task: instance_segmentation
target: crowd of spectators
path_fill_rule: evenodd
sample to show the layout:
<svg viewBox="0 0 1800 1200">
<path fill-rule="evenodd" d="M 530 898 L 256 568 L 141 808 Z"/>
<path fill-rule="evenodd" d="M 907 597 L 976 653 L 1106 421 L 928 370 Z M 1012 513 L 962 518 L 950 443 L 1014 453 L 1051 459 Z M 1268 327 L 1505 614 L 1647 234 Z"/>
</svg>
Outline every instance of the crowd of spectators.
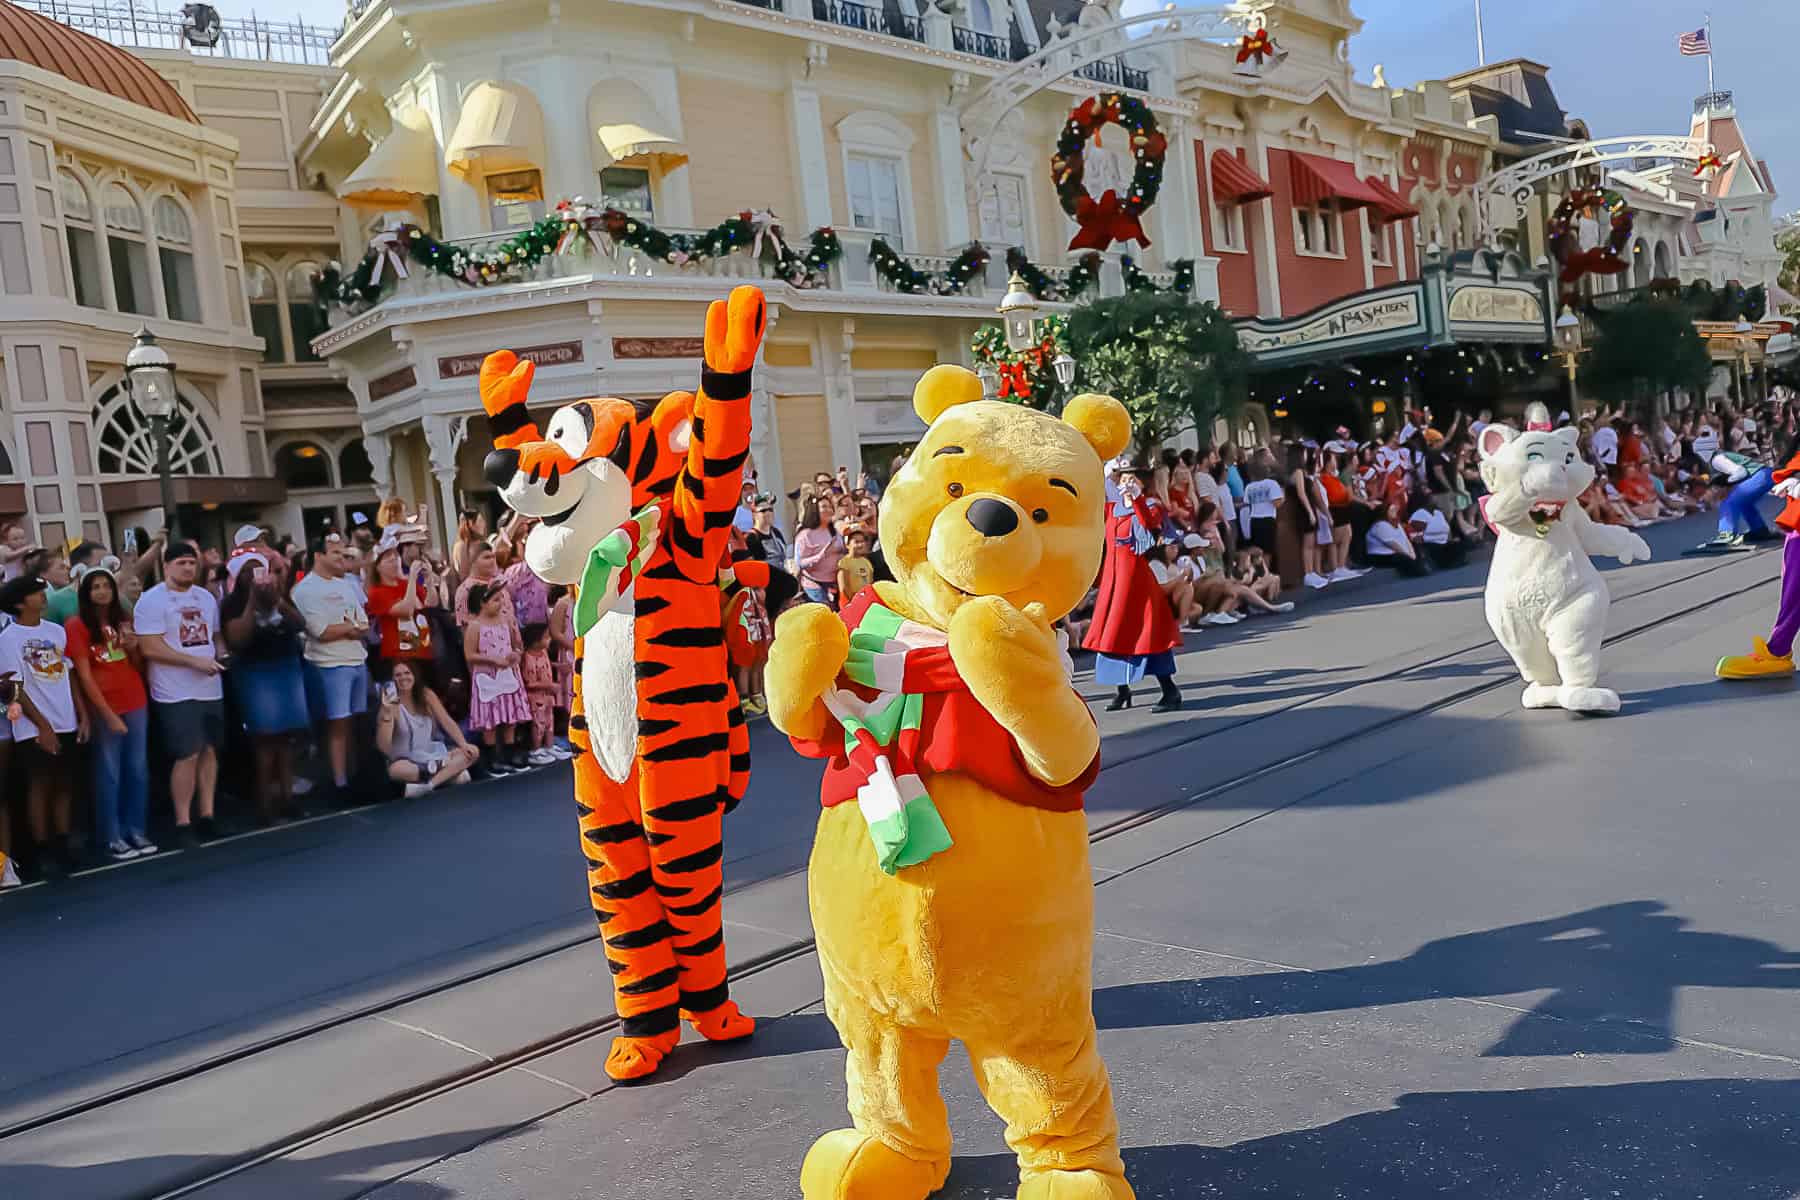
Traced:
<svg viewBox="0 0 1800 1200">
<path fill-rule="evenodd" d="M 372 523 L 301 546 L 254 525 L 238 529 L 229 551 L 133 529 L 116 555 L 97 543 L 36 547 L 18 522 L 0 529 L 0 885 L 66 871 L 86 861 L 124 861 L 159 852 L 153 834 L 187 848 L 221 835 L 221 796 L 231 797 L 234 821 L 268 825 L 332 807 L 420 796 L 476 778 L 544 767 L 572 756 L 566 735 L 574 671 L 573 596 L 536 578 L 522 557 L 532 520 L 511 515 L 492 532 L 483 513 L 464 512 L 446 554 L 432 551 L 426 525 L 389 500 Z M 1476 440 L 1492 415 L 1455 416 L 1442 429 L 1425 408 L 1376 440 L 1275 438 L 1267 446 L 1166 450 L 1154 463 L 1113 463 L 1111 481 L 1151 516 L 1144 558 L 1176 621 L 1191 630 L 1290 611 L 1282 578 L 1319 591 L 1380 566 L 1413 575 L 1459 565 L 1487 538 Z M 734 521 L 731 557 L 768 568 L 730 597 L 722 614 L 739 692 L 749 713 L 762 712 L 761 671 L 779 612 L 797 602 L 844 606 L 873 581 L 892 579 L 879 541 L 879 481 L 841 467 L 800 484 L 782 521 L 777 500 L 747 481 Z M 1709 508 L 1758 471 L 1783 464 L 1800 440 L 1800 405 L 1780 388 L 1764 406 L 1691 408 L 1649 425 L 1608 410 L 1579 418 L 1580 450 L 1597 472 L 1580 502 L 1593 520 L 1635 527 Z M 1093 613 L 1093 595 L 1065 621 L 1071 645 L 1080 646 Z"/>
<path fill-rule="evenodd" d="M 536 578 L 520 554 L 532 522 L 514 516 L 491 534 L 481 513 L 465 512 L 448 557 L 431 552 L 426 527 L 389 501 L 374 523 L 324 535 L 306 548 L 253 525 L 238 529 L 227 551 L 133 529 L 117 554 L 92 541 L 61 547 L 34 547 L 16 522 L 0 531 L 0 886 L 68 872 L 86 863 L 122 862 L 159 852 L 159 841 L 191 848 L 242 824 L 268 825 L 330 808 L 426 794 L 482 776 L 532 770 L 572 757 L 566 734 L 574 664 L 571 597 Z"/>
</svg>

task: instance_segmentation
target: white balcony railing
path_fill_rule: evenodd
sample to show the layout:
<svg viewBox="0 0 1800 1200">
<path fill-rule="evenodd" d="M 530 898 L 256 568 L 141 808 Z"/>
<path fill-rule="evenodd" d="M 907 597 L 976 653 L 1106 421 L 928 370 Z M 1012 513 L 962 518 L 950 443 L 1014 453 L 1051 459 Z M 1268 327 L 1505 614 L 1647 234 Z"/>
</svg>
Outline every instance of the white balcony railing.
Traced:
<svg viewBox="0 0 1800 1200">
<path fill-rule="evenodd" d="M 160 8 L 153 0 L 129 0 L 110 4 L 102 0 L 16 0 L 18 4 L 118 46 L 149 49 L 184 50 L 196 55 L 327 66 L 336 31 L 300 20 L 270 21 L 251 13 L 248 17 L 223 16 L 218 10 L 229 5 L 211 5 L 211 13 L 188 14 L 177 4 L 172 10 Z"/>
</svg>

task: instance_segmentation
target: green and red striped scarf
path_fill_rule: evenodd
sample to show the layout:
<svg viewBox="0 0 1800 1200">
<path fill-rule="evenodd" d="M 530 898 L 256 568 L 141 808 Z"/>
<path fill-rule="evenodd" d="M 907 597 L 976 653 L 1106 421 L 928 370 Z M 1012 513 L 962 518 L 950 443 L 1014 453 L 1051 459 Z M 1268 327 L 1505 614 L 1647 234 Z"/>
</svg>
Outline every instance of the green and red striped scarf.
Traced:
<svg viewBox="0 0 1800 1200">
<path fill-rule="evenodd" d="M 655 534 L 660 513 L 659 505 L 653 502 L 606 535 L 591 551 L 576 594 L 575 629 L 577 636 L 584 637 L 598 622 L 603 609 L 627 589 L 654 553 L 658 543 Z"/>
<path fill-rule="evenodd" d="M 844 729 L 846 757 L 864 780 L 857 793 L 858 806 L 869 830 L 881 869 L 892 876 L 899 868 L 917 865 L 952 846 L 952 839 L 917 769 L 925 693 L 966 690 L 951 660 L 944 632 L 910 621 L 875 600 L 871 591 L 868 605 L 850 631 L 850 649 L 843 673 L 850 681 L 879 693 L 869 700 L 840 687 L 825 695 L 823 703 Z"/>
</svg>

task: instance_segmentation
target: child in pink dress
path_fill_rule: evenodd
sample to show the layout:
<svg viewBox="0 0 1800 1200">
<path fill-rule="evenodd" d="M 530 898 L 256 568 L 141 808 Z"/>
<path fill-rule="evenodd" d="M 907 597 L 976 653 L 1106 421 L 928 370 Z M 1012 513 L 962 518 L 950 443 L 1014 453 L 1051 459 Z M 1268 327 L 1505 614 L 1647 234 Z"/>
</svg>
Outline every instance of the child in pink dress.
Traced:
<svg viewBox="0 0 1800 1200">
<path fill-rule="evenodd" d="M 465 630 L 465 656 L 472 675 L 468 728 L 480 734 L 484 763 L 491 774 L 504 775 L 528 769 L 524 748 L 515 744 L 513 726 L 531 721 L 526 689 L 520 673 L 524 647 L 518 628 L 504 616 L 504 585 L 475 584 L 468 590 L 466 604 L 470 619 Z"/>
<path fill-rule="evenodd" d="M 557 687 L 554 669 L 549 656 L 549 625 L 541 622 L 527 626 L 523 631 L 524 652 L 522 670 L 532 722 L 532 741 L 528 760 L 532 765 L 543 766 L 561 760 L 552 747 L 555 725 L 554 716 Z"/>
</svg>

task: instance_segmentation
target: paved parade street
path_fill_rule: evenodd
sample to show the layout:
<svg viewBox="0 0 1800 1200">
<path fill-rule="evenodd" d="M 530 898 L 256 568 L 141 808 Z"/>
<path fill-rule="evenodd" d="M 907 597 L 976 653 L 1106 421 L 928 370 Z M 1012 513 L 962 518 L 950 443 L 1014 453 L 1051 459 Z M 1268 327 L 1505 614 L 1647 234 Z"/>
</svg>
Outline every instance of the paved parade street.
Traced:
<svg viewBox="0 0 1800 1200">
<path fill-rule="evenodd" d="M 1793 1197 L 1800 1187 L 1800 880 L 1792 866 L 1799 815 L 1785 769 L 1795 703 L 1792 684 L 1725 686 L 1710 669 L 1765 625 L 1775 599 L 1776 553 L 1679 558 L 1703 531 L 1693 521 L 1652 531 L 1656 562 L 1606 573 L 1615 596 L 1605 667 L 1626 708 L 1612 720 L 1526 711 L 1481 617 L 1482 564 L 1417 582 L 1379 576 L 1314 597 L 1293 616 L 1189 636 L 1181 665 L 1185 712 L 1102 714 L 1105 768 L 1088 801 L 1097 907 L 1095 1010 L 1117 1097 L 1129 1177 L 1141 1197 Z M 743 1047 L 684 1046 L 652 1085 L 618 1090 L 603 1075 L 611 992 L 584 898 L 567 777 L 560 769 L 423 802 L 355 812 L 18 895 L 0 905 L 0 962 L 31 964 L 8 990 L 8 1046 L 0 1067 L 0 1193 L 36 1200 L 168 1196 L 409 1200 L 796 1195 L 799 1161 L 814 1137 L 843 1123 L 843 1054 L 822 1011 L 803 886 L 818 776 L 761 724 L 751 795 L 727 823 L 727 933 L 737 999 L 764 1024 Z M 956 1050 L 943 1073 L 959 1153 L 946 1197 L 1011 1196 L 1015 1167 Z"/>
</svg>

